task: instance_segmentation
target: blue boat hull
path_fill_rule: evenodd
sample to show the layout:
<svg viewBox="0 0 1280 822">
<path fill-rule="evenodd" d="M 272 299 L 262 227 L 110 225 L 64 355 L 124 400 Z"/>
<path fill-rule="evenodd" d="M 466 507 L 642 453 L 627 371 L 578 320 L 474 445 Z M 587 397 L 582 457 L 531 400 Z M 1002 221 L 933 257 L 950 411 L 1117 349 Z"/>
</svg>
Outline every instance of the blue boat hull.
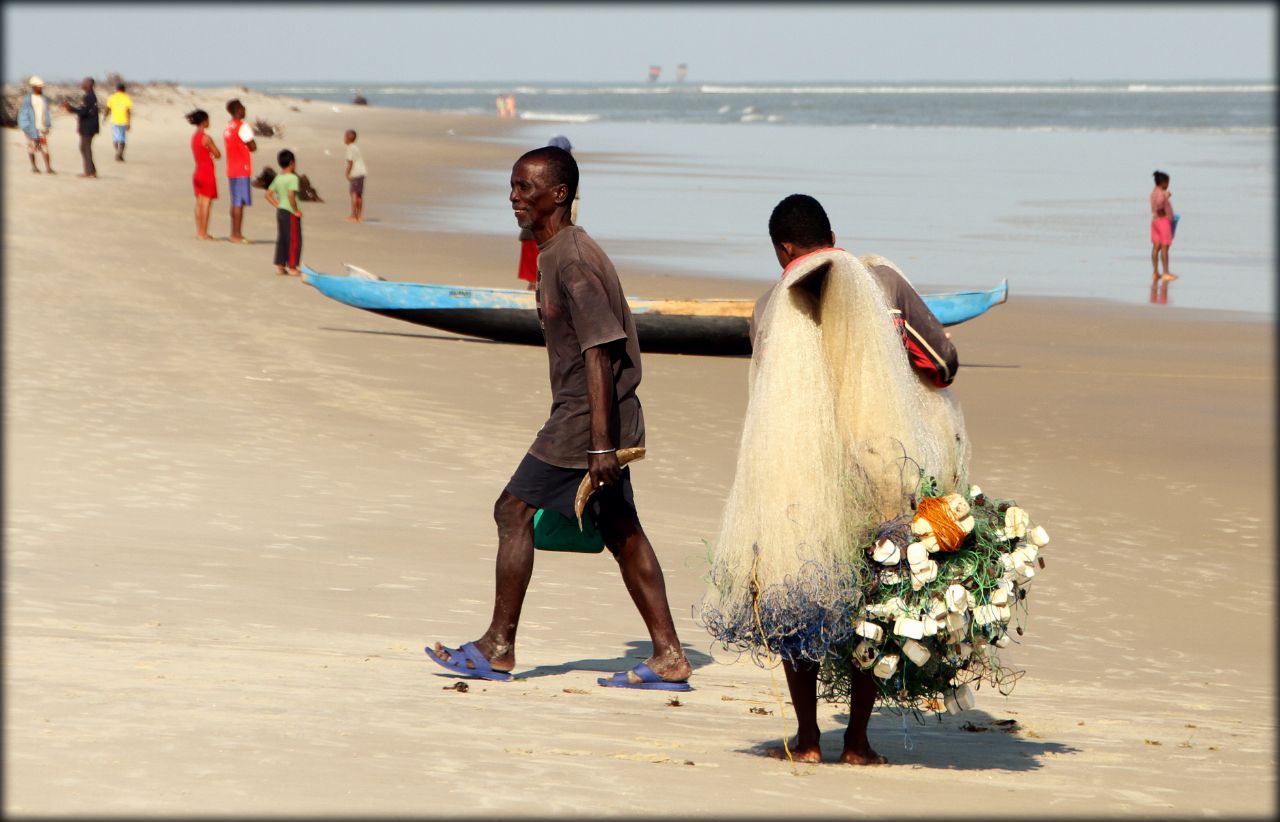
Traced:
<svg viewBox="0 0 1280 822">
<path fill-rule="evenodd" d="M 408 283 L 321 274 L 303 266 L 304 281 L 336 301 L 388 317 L 459 334 L 510 343 L 543 345 L 543 339 L 532 292 L 523 290 L 477 288 L 431 284 Z M 711 355 L 748 355 L 751 350 L 748 326 L 753 300 L 650 300 L 628 297 L 640 344 L 643 351 Z M 1007 299 L 1007 281 L 989 291 L 921 295 L 943 325 L 954 325 L 979 315 Z"/>
</svg>

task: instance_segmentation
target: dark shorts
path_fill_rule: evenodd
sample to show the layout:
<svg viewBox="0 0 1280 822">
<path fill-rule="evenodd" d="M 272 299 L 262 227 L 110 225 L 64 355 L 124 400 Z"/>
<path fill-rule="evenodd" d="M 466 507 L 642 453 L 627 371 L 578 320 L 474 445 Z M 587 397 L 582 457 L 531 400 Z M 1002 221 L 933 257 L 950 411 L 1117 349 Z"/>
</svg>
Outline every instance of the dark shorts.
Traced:
<svg viewBox="0 0 1280 822">
<path fill-rule="evenodd" d="M 574 502 L 577 490 L 587 469 L 564 468 L 548 464 L 530 454 L 526 454 L 504 490 L 533 507 L 555 511 L 571 519 L 575 519 Z M 590 497 L 587 508 L 598 523 L 602 501 L 621 496 L 621 500 L 634 511 L 635 507 L 629 467 L 623 467 L 620 482 L 599 490 Z"/>
<path fill-rule="evenodd" d="M 363 196 L 364 184 L 365 179 L 364 175 L 359 177 L 354 177 L 349 179 L 349 188 L 351 193 L 361 196 Z"/>
</svg>

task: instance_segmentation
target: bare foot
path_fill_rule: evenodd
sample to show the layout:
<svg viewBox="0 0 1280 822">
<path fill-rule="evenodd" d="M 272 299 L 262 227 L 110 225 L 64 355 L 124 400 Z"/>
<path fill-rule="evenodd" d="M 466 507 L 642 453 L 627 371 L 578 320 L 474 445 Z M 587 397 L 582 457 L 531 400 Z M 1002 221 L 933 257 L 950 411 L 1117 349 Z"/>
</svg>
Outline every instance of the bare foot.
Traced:
<svg viewBox="0 0 1280 822">
<path fill-rule="evenodd" d="M 874 751 L 869 744 L 858 748 L 846 748 L 838 761 L 843 764 L 863 766 L 864 765 L 878 765 L 887 764 L 887 758 Z"/>
<path fill-rule="evenodd" d="M 276 266 L 276 273 L 282 276 L 286 276 L 286 269 L 282 266 Z"/>
<path fill-rule="evenodd" d="M 50 168 L 47 168 L 46 171 L 47 174 L 56 174 L 56 172 Z"/>
<path fill-rule="evenodd" d="M 358 218 L 357 218 L 353 216 L 348 216 L 344 219 L 349 222 L 358 222 Z"/>
<path fill-rule="evenodd" d="M 243 243 L 246 239 L 242 236 L 229 236 L 227 241 L 234 243 Z"/>
<path fill-rule="evenodd" d="M 34 166 L 33 166 L 31 170 L 34 174 L 35 173 L 39 174 L 40 172 L 38 168 Z"/>
<path fill-rule="evenodd" d="M 213 240 L 217 239 L 213 236 L 208 234 L 198 235 L 198 239 L 205 240 Z"/>
<path fill-rule="evenodd" d="M 301 271 L 295 268 L 293 269 L 289 269 L 288 276 L 301 277 Z"/>
<path fill-rule="evenodd" d="M 97 175 L 95 174 L 78 174 L 77 177 L 81 178 L 92 179 L 96 179 Z"/>
<path fill-rule="evenodd" d="M 821 751 L 818 745 L 799 747 L 794 743 L 788 743 L 790 747 L 790 758 L 795 761 L 810 763 L 821 763 L 822 759 Z M 782 745 L 770 746 L 765 749 L 765 754 L 772 758 L 784 760 L 788 759 L 786 750 Z"/>
<path fill-rule="evenodd" d="M 1161 281 L 1170 281 L 1178 279 L 1178 275 L 1171 273 L 1166 272 L 1165 274 L 1161 276 Z"/>
</svg>

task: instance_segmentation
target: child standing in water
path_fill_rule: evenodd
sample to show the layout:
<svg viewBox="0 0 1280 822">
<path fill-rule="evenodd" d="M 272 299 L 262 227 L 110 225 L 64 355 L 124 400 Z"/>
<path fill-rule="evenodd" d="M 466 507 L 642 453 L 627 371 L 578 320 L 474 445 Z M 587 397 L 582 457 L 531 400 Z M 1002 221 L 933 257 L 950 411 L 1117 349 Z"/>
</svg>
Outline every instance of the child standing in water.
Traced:
<svg viewBox="0 0 1280 822">
<path fill-rule="evenodd" d="M 1168 192 L 1170 178 L 1168 174 L 1158 170 L 1154 174 L 1155 187 L 1150 195 L 1150 204 L 1152 215 L 1151 230 L 1153 274 L 1153 280 L 1170 281 L 1178 278 L 1173 274 L 1169 270 L 1169 251 L 1173 238 L 1173 224 L 1174 214 L 1171 202 L 1171 196 Z M 1163 261 L 1164 275 L 1159 274 L 1159 261 Z"/>
<path fill-rule="evenodd" d="M 283 275 L 287 274 L 293 276 L 300 276 L 299 266 L 302 243 L 301 212 L 298 206 L 299 179 L 296 173 L 295 155 L 286 148 L 278 153 L 278 161 L 281 171 L 272 180 L 265 195 L 268 202 L 277 209 L 277 239 L 274 260 L 277 274 Z"/>
</svg>

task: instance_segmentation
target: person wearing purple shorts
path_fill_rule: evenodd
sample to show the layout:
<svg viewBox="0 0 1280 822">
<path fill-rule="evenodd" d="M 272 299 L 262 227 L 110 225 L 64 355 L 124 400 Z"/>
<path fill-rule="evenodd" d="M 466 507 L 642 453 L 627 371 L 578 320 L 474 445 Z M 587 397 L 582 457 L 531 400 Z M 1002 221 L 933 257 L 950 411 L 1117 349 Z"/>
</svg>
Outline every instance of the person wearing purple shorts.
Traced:
<svg viewBox="0 0 1280 822">
<path fill-rule="evenodd" d="M 250 187 L 252 171 L 250 154 L 257 149 L 253 128 L 243 120 L 247 110 L 237 98 L 227 102 L 226 108 L 232 119 L 228 123 L 223 134 L 230 199 L 231 225 L 229 240 L 234 243 L 250 243 L 242 236 L 243 207 L 251 205 Z"/>
</svg>

